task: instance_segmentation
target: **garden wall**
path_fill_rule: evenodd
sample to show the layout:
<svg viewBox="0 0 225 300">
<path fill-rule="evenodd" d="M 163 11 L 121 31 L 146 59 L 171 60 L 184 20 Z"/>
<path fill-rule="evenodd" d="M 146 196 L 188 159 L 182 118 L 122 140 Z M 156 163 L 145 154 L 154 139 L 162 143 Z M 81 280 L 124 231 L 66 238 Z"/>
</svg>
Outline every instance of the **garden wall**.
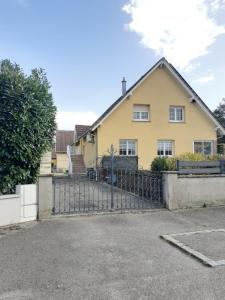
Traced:
<svg viewBox="0 0 225 300">
<path fill-rule="evenodd" d="M 16 194 L 6 195 L 0 195 L 0 226 L 4 226 L 18 223 L 25 222 L 37 219 L 37 189 L 35 184 L 30 184 L 26 185 L 18 185 L 16 188 Z"/>
<path fill-rule="evenodd" d="M 180 175 L 176 172 L 163 172 L 163 199 L 165 204 L 167 208 L 171 210 L 178 209 L 199 207 L 208 206 L 216 206 L 225 205 L 225 175 Z"/>
</svg>

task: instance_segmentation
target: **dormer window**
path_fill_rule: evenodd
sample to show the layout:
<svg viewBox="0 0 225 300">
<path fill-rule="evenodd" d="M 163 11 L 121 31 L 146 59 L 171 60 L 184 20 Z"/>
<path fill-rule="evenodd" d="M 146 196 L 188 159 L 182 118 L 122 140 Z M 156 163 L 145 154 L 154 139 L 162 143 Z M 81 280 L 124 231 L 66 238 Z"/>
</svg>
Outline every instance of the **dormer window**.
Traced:
<svg viewBox="0 0 225 300">
<path fill-rule="evenodd" d="M 149 121 L 150 117 L 149 119 L 149 105 L 134 105 L 133 108 L 133 120 L 136 121 Z"/>
</svg>

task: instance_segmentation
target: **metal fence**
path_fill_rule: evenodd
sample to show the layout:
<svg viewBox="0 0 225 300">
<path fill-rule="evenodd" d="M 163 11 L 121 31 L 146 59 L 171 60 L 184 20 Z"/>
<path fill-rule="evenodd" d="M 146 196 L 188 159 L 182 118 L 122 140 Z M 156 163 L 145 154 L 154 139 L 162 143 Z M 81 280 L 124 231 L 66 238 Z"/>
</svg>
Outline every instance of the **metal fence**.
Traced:
<svg viewBox="0 0 225 300">
<path fill-rule="evenodd" d="M 141 209 L 149 209 L 161 207 L 163 206 L 162 197 L 162 175 L 159 173 L 155 173 L 147 171 L 130 171 L 121 169 L 103 168 L 99 168 L 96 170 L 88 170 L 87 175 L 85 176 L 64 177 L 60 178 L 54 177 L 53 182 L 54 195 L 53 204 L 53 214 L 70 213 L 82 213 L 98 211 L 122 210 Z"/>
</svg>

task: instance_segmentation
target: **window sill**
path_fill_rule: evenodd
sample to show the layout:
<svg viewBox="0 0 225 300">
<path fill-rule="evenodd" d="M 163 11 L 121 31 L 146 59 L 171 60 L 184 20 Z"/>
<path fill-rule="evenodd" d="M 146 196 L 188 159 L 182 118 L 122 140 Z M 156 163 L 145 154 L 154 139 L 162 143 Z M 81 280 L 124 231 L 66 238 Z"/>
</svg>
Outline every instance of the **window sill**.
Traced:
<svg viewBox="0 0 225 300">
<path fill-rule="evenodd" d="M 183 121 L 167 121 L 170 123 L 181 124 L 185 124 L 187 122 Z"/>
<path fill-rule="evenodd" d="M 152 122 L 149 120 L 136 120 L 134 119 L 131 121 L 136 122 Z"/>
</svg>

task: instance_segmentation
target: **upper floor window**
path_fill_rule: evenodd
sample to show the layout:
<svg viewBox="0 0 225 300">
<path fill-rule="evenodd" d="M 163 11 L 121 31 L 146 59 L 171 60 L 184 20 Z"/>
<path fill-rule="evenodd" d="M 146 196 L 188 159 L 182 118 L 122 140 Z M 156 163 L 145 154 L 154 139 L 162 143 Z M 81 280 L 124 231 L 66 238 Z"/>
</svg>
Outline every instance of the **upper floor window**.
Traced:
<svg viewBox="0 0 225 300">
<path fill-rule="evenodd" d="M 119 151 L 119 155 L 131 156 L 135 156 L 136 154 L 136 141 L 134 140 L 120 140 Z"/>
<path fill-rule="evenodd" d="M 180 106 L 170 106 L 169 111 L 169 118 L 170 122 L 184 122 L 184 107 Z"/>
<path fill-rule="evenodd" d="M 194 141 L 194 153 L 200 153 L 204 155 L 212 155 L 213 153 L 213 142 L 211 141 Z"/>
<path fill-rule="evenodd" d="M 157 144 L 157 155 L 160 156 L 172 156 L 174 154 L 173 147 L 173 141 L 169 140 L 159 140 Z"/>
<path fill-rule="evenodd" d="M 148 121 L 149 119 L 149 105 L 134 105 L 133 108 L 133 120 L 138 121 Z"/>
</svg>

